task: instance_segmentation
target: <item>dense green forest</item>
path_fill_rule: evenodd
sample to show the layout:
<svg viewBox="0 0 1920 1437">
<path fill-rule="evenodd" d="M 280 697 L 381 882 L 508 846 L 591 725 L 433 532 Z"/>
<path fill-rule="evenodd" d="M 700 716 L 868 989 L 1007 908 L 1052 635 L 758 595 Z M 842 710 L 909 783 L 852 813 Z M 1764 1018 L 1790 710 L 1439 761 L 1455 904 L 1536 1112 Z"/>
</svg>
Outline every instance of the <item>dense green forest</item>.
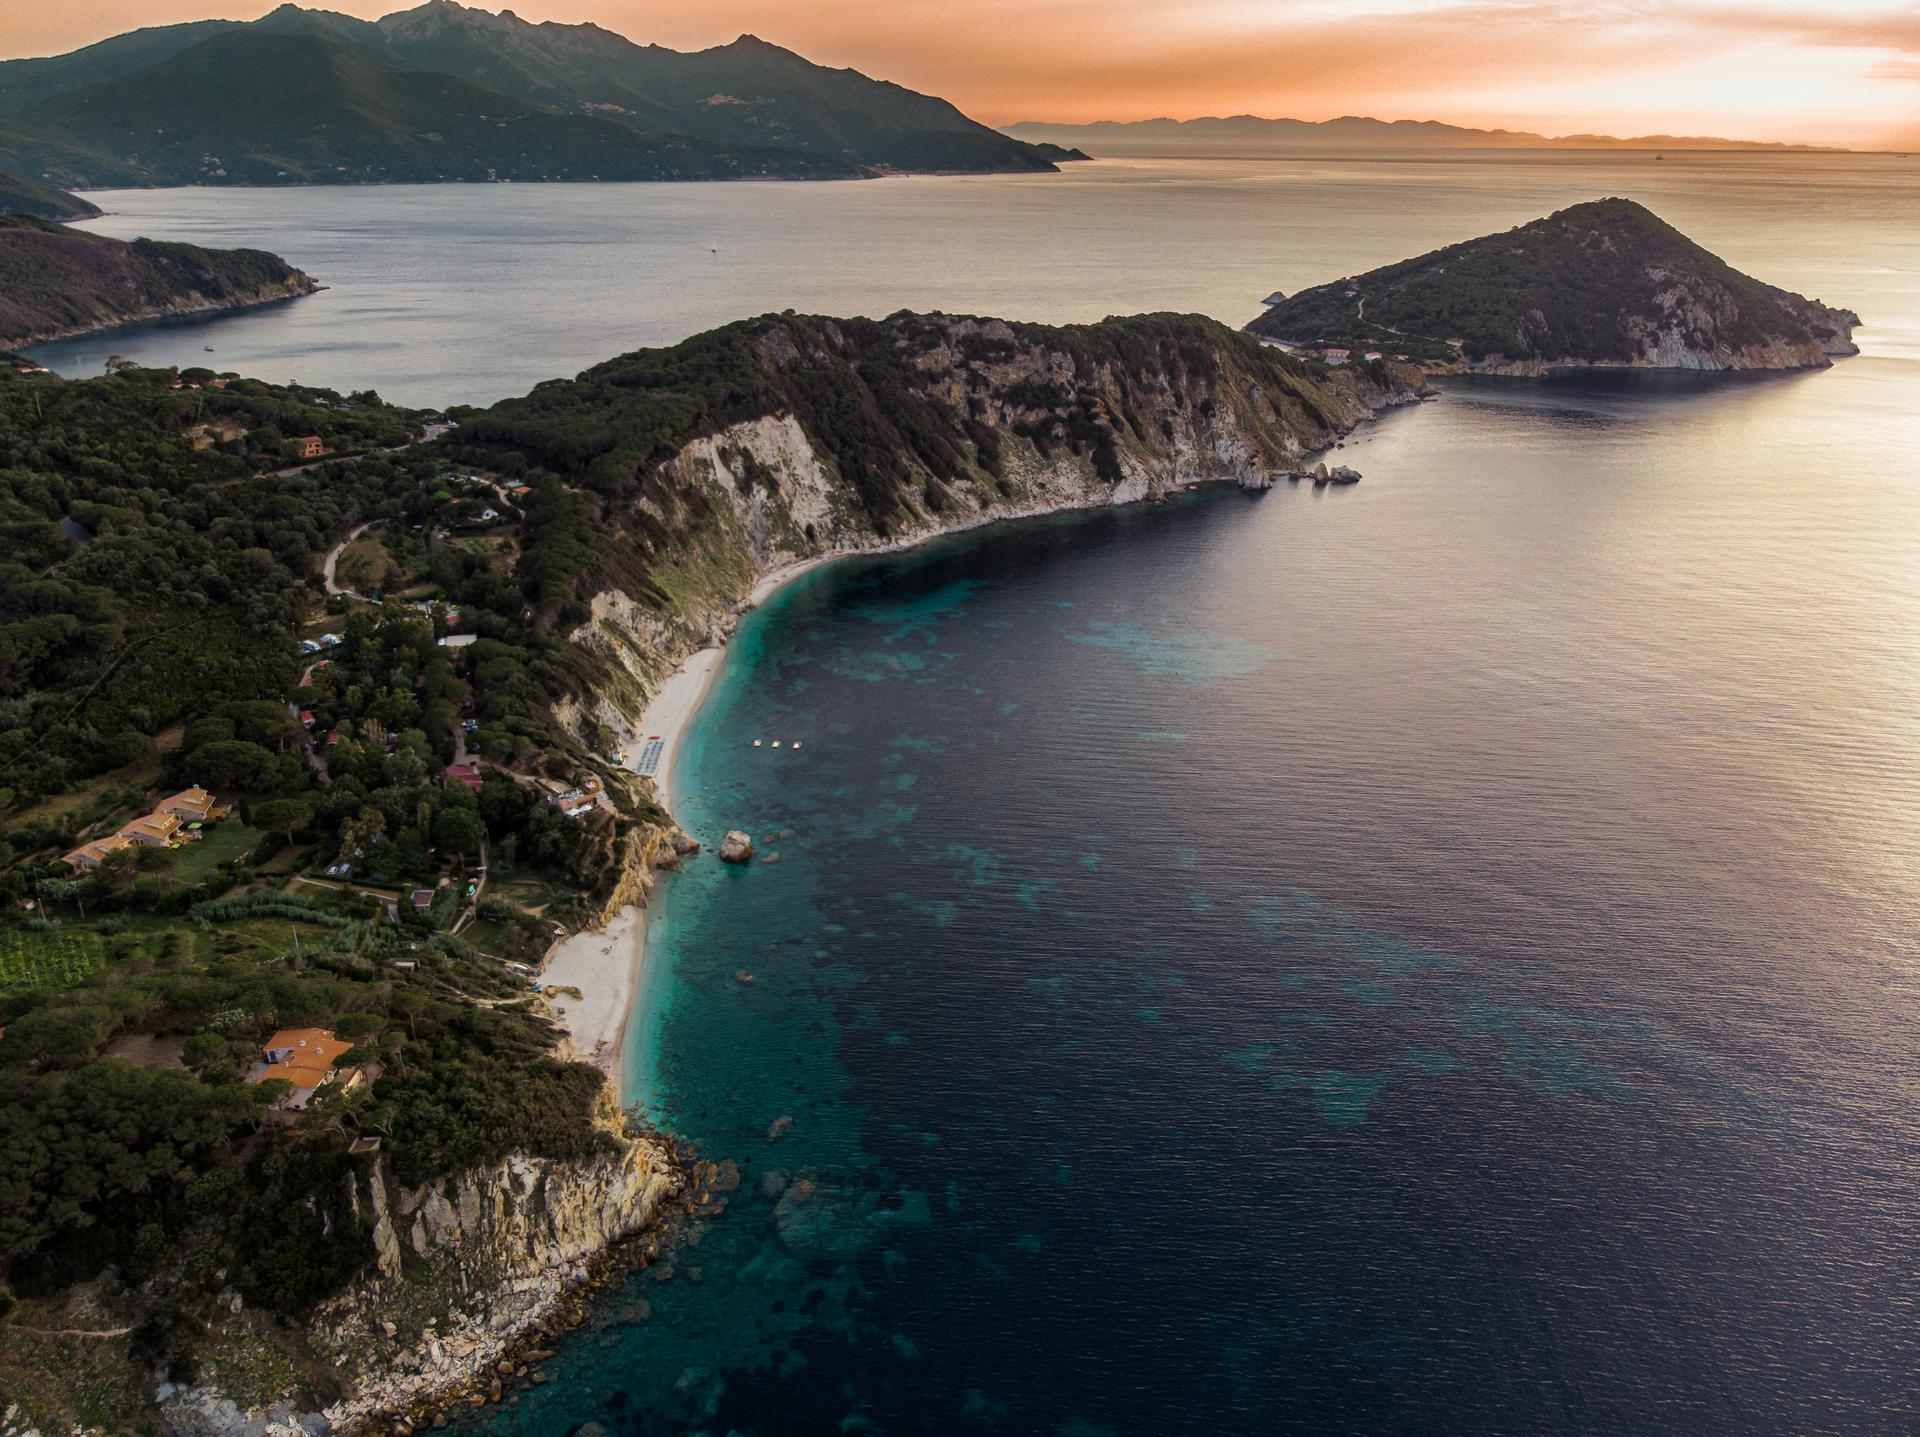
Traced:
<svg viewBox="0 0 1920 1437">
<path fill-rule="evenodd" d="M 10 916 L 0 923 L 0 1309 L 50 1310 L 72 1283 L 113 1272 L 144 1361 L 190 1374 L 198 1311 L 229 1287 L 262 1312 L 295 1317 L 365 1267 L 373 1252 L 342 1178 L 368 1138 L 403 1182 L 454 1171 L 515 1151 L 573 1157 L 601 1146 L 599 1072 L 552 1056 L 556 1034 L 508 963 L 539 960 L 556 925 L 579 921 L 623 825 L 652 810 L 628 788 L 606 812 L 568 819 L 542 797 L 588 774 L 588 751 L 553 723 L 550 701 L 574 682 L 564 641 L 522 621 L 527 602 L 475 517 L 485 509 L 419 438 L 427 416 L 354 395 L 211 374 L 134 369 L 70 383 L 10 359 L 0 367 L 0 888 Z M 374 1082 L 330 1089 L 290 1122 L 277 1084 L 245 1081 L 268 1033 L 304 1025 L 334 1030 Z M 177 845 L 121 849 L 83 872 L 62 856 L 195 783 L 231 810 Z M 376 533 L 339 561 L 407 586 L 405 597 L 323 591 L 324 553 L 362 525 Z M 440 777 L 463 745 L 499 763 L 477 788 Z M 307 435 L 333 453 L 300 463 Z M 441 645 L 456 617 L 471 643 Z"/>
<path fill-rule="evenodd" d="M 1457 354 L 1471 363 L 1499 360 L 1642 362 L 1662 331 L 1674 330 L 1692 350 L 1743 349 L 1779 342 L 1822 348 L 1858 319 L 1744 275 L 1631 200 L 1607 199 L 1574 206 L 1502 234 L 1483 237 L 1298 293 L 1270 307 L 1247 326 L 1257 336 L 1294 341 L 1407 352 L 1433 362 Z"/>
</svg>

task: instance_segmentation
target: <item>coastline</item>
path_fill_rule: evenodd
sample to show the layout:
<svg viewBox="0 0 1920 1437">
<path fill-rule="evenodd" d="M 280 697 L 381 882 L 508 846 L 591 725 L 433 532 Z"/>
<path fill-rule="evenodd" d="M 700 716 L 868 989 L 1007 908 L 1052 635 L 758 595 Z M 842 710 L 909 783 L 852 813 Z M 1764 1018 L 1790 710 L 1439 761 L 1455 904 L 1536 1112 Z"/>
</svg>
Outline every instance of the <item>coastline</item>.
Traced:
<svg viewBox="0 0 1920 1437">
<path fill-rule="evenodd" d="M 647 923 L 645 906 L 628 904 L 605 926 L 573 934 L 560 942 L 546 961 L 541 983 L 554 1016 L 567 1030 L 576 1056 L 602 1070 L 618 1102 L 625 1104 L 624 1056 L 627 1032 L 645 971 Z M 679 745 L 704 704 L 727 653 L 726 645 L 702 648 L 685 659 L 661 685 L 643 712 L 637 733 L 624 734 L 629 767 L 640 744 L 656 736 L 663 742 L 653 778 L 661 807 L 673 812 L 672 770 Z M 829 554 L 781 565 L 758 580 L 743 604 L 743 611 L 758 606 L 799 575 L 846 555 Z M 553 992 L 556 988 L 577 988 L 580 998 Z"/>
<path fill-rule="evenodd" d="M 320 293 L 329 288 L 308 279 L 309 288 L 289 287 L 287 292 L 234 301 L 209 301 L 205 303 L 153 306 L 141 312 L 25 337 L 0 338 L 0 349 L 8 349 L 34 361 L 33 349 L 75 339 L 99 339 L 119 332 L 166 325 L 172 321 L 194 321 L 216 316 L 246 313 L 285 304 Z"/>
<path fill-rule="evenodd" d="M 629 1025 L 645 971 L 647 914 L 643 905 L 627 905 L 604 927 L 579 932 L 559 942 L 543 969 L 543 990 L 556 1017 L 568 1031 L 576 1055 L 600 1068 L 612 1086 L 616 1100 L 625 1103 L 624 1053 Z M 706 702 L 731 647 L 732 631 L 723 643 L 698 650 L 681 661 L 650 698 L 638 724 L 620 723 L 622 765 L 637 772 L 636 761 L 645 746 L 657 738 L 662 745 L 651 777 L 661 808 L 674 815 L 673 771 L 681 743 Z M 1063 501 L 977 515 L 970 520 L 879 544 L 849 547 L 782 563 L 762 574 L 736 608 L 740 615 L 753 611 L 801 576 L 840 560 L 876 557 L 907 551 L 933 540 L 1007 522 L 1155 501 L 1202 488 L 1238 482 L 1226 474 L 1130 492 L 1124 485 L 1098 502 Z M 555 986 L 578 988 L 581 998 L 552 994 Z M 1331 446 L 1302 457 L 1301 466 L 1333 451 Z"/>
<path fill-rule="evenodd" d="M 646 925 L 644 907 L 628 904 L 603 928 L 579 931 L 561 941 L 547 959 L 541 976 L 542 992 L 556 1020 L 566 1028 L 576 1057 L 601 1069 L 618 1097 L 622 1086 L 621 1057 L 626 1026 L 643 969 Z M 578 990 L 579 998 L 555 991 L 562 988 Z"/>
</svg>

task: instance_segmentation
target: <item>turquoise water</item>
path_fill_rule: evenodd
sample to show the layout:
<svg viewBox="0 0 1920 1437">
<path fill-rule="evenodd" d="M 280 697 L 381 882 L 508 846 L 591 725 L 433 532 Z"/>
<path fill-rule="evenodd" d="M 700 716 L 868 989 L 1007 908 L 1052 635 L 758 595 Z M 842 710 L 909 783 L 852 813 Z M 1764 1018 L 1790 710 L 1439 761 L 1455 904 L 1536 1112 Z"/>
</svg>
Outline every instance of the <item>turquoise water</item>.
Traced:
<svg viewBox="0 0 1920 1437">
<path fill-rule="evenodd" d="M 480 1425 L 542 1435 L 596 1422 L 621 1432 L 1898 1432 L 1917 1421 L 1915 1094 L 1920 849 L 1920 570 L 1910 414 L 1849 438 L 1891 377 L 1873 364 L 1791 379 L 1461 383 L 1438 405 L 1389 416 L 1348 447 L 1367 479 L 1351 492 L 1200 493 L 1158 506 L 1024 523 L 809 573 L 746 621 L 676 772 L 682 818 L 703 840 L 745 826 L 763 855 L 744 870 L 698 859 L 658 902 L 631 1070 L 652 1114 L 743 1169 L 730 1210 L 661 1280 L 642 1276 L 552 1366 L 557 1378 Z"/>
</svg>

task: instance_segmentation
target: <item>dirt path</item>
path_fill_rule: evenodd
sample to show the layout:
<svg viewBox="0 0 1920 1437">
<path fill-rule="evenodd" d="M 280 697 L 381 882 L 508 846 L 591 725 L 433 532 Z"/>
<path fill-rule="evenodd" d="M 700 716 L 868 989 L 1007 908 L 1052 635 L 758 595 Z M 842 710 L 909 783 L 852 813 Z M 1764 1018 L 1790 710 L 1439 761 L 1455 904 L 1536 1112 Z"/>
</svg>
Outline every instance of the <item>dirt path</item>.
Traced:
<svg viewBox="0 0 1920 1437">
<path fill-rule="evenodd" d="M 8 1329 L 27 1332 L 46 1337 L 73 1337 L 107 1339 L 128 1336 L 134 1329 L 134 1325 L 108 1329 L 51 1329 L 15 1323 L 9 1323 L 4 1325 Z"/>
</svg>

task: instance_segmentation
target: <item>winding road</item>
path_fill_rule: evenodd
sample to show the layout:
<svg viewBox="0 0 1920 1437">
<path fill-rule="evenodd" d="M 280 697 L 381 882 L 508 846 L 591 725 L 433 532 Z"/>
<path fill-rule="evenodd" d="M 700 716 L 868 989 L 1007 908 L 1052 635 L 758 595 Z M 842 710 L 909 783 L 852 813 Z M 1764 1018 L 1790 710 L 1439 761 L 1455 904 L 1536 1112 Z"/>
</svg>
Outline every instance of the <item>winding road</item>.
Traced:
<svg viewBox="0 0 1920 1437">
<path fill-rule="evenodd" d="M 339 585 L 336 580 L 336 567 L 344 549 L 352 544 L 372 525 L 369 521 L 351 529 L 345 538 L 328 551 L 323 561 L 323 581 L 327 595 L 344 595 L 365 600 L 365 596 Z"/>
</svg>

